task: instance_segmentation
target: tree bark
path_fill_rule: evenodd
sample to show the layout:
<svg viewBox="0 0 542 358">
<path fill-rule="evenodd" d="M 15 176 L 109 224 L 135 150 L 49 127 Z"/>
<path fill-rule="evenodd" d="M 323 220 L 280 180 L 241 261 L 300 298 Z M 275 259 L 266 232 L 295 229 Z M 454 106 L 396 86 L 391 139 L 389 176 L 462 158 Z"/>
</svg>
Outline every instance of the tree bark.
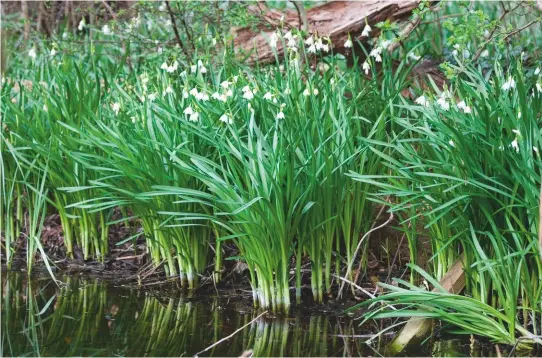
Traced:
<svg viewBox="0 0 542 358">
<path fill-rule="evenodd" d="M 350 49 L 344 48 L 344 44 L 350 34 L 353 40 L 358 39 L 364 42 L 368 38 L 361 38 L 361 33 L 367 22 L 373 29 L 371 35 L 376 36 L 379 31 L 374 25 L 387 19 L 398 20 L 408 17 L 419 4 L 419 0 L 368 0 L 359 2 L 351 1 L 336 1 L 312 8 L 306 12 L 308 20 L 308 32 L 330 37 L 334 53 L 347 53 Z M 256 31 L 248 27 L 237 29 L 234 45 L 239 55 L 246 57 L 249 64 L 257 61 L 261 63 L 269 63 L 275 61 L 275 56 L 269 45 L 268 40 L 275 28 L 280 28 L 283 15 L 285 28 L 299 28 L 300 22 L 297 11 L 289 11 L 285 13 L 275 10 L 269 10 L 264 13 L 256 6 L 250 6 L 249 11 L 260 14 L 264 22 Z M 279 42 L 276 50 L 279 58 L 284 57 L 284 50 Z"/>
</svg>

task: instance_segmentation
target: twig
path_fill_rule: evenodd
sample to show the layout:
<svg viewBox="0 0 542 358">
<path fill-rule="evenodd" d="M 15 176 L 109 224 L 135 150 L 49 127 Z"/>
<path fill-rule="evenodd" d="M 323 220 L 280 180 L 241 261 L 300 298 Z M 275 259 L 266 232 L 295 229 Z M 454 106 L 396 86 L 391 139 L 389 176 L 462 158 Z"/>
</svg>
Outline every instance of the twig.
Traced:
<svg viewBox="0 0 542 358">
<path fill-rule="evenodd" d="M 528 23 L 524 26 L 507 34 L 503 39 L 503 41 L 505 41 L 510 37 L 520 32 L 534 24 L 540 21 L 539 19 L 535 19 Z"/>
<path fill-rule="evenodd" d="M 101 2 L 107 10 L 112 17 L 114 21 L 115 19 L 116 21 L 116 15 L 112 8 L 111 7 L 105 0 L 101 0 Z"/>
<path fill-rule="evenodd" d="M 394 217 L 393 213 L 390 213 L 390 216 L 387 221 L 380 225 L 380 226 L 373 228 L 366 233 L 361 239 L 358 244 L 355 252 L 353 257 L 351 261 L 348 265 L 347 270 L 344 277 L 346 278 L 351 272 L 352 266 L 356 258 L 362 243 L 363 243 L 365 238 L 373 232 L 385 226 L 390 222 L 392 221 Z M 342 283 L 338 293 L 337 298 L 340 298 L 345 284 L 345 280 L 344 279 Z"/>
<path fill-rule="evenodd" d="M 343 281 L 343 284 L 346 283 L 350 284 L 352 286 L 365 294 L 372 299 L 376 297 L 376 296 L 371 293 L 355 283 L 343 277 L 332 274 L 332 276 L 339 279 L 339 280 Z"/>
<path fill-rule="evenodd" d="M 406 25 L 401 32 L 398 38 L 398 41 L 394 42 L 388 47 L 387 51 L 391 54 L 403 41 L 409 37 L 412 32 L 416 29 L 421 22 L 421 17 L 416 15 L 415 14 L 415 18 Z"/>
<path fill-rule="evenodd" d="M 255 321 L 268 312 L 267 310 L 266 310 L 255 318 L 249 322 L 238 329 L 228 336 L 223 338 L 201 351 L 195 354 L 194 357 L 198 357 L 200 354 L 205 352 L 209 350 L 219 344 L 231 338 L 236 334 L 241 331 L 246 327 L 253 323 Z"/>
<path fill-rule="evenodd" d="M 168 13 L 169 13 L 172 24 L 172 25 L 176 39 L 180 47 L 188 58 L 190 58 L 190 57 L 181 40 L 177 27 L 176 22 L 174 17 L 170 6 L 169 1 L 166 0 L 165 3 L 167 7 Z"/>
</svg>

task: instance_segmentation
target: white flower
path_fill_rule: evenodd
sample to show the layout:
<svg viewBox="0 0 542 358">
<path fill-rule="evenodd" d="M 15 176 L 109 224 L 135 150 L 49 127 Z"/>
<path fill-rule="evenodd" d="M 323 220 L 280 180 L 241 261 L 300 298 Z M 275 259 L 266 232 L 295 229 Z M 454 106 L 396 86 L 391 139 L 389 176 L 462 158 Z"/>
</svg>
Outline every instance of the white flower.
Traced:
<svg viewBox="0 0 542 358">
<path fill-rule="evenodd" d="M 540 83 L 536 83 L 536 87 L 538 92 L 542 93 L 542 85 Z"/>
<path fill-rule="evenodd" d="M 163 62 L 160 68 L 164 70 L 167 70 L 169 66 L 168 65 L 165 61 L 164 64 Z"/>
<path fill-rule="evenodd" d="M 517 135 L 517 136 L 521 136 L 521 134 L 520 130 L 516 129 L 514 129 L 511 131 Z"/>
<path fill-rule="evenodd" d="M 312 44 L 312 46 L 311 44 L 307 50 L 308 53 L 316 53 L 316 48 L 314 44 Z"/>
<path fill-rule="evenodd" d="M 218 92 L 214 92 L 211 96 L 211 98 L 215 99 L 217 100 L 221 98 L 221 96 Z"/>
<path fill-rule="evenodd" d="M 163 11 L 162 12 L 166 10 L 166 5 L 167 4 L 163 3 L 159 6 L 158 10 L 159 8 L 159 11 Z"/>
<path fill-rule="evenodd" d="M 119 112 L 121 107 L 120 108 L 120 103 L 116 102 L 112 104 L 112 108 L 115 113 L 115 115 L 118 115 Z"/>
<path fill-rule="evenodd" d="M 462 111 L 467 114 L 468 114 L 472 112 L 470 106 L 466 105 L 465 101 L 462 101 L 457 104 L 458 109 L 464 110 Z"/>
<path fill-rule="evenodd" d="M 370 68 L 370 64 L 366 61 L 365 61 L 362 66 L 362 68 L 365 72 L 366 75 L 368 75 Z"/>
<path fill-rule="evenodd" d="M 48 112 L 48 108 L 46 104 L 43 105 L 43 110 L 46 112 Z"/>
<path fill-rule="evenodd" d="M 367 24 L 366 24 L 362 32 L 361 37 L 368 37 L 370 32 L 371 32 L 371 27 Z"/>
<path fill-rule="evenodd" d="M 351 38 L 350 37 L 345 41 L 344 46 L 346 48 L 351 48 L 353 45 Z"/>
<path fill-rule="evenodd" d="M 408 57 L 413 60 L 416 61 L 418 61 L 421 57 L 418 55 L 417 55 L 413 52 L 409 52 Z"/>
<path fill-rule="evenodd" d="M 277 114 L 276 119 L 284 119 L 285 117 L 285 116 L 282 110 Z"/>
<path fill-rule="evenodd" d="M 534 150 L 537 154 L 539 152 L 538 148 L 534 146 L 533 147 L 533 152 Z"/>
<path fill-rule="evenodd" d="M 68 32 L 63 32 L 62 37 L 64 40 L 68 39 L 69 35 Z"/>
<path fill-rule="evenodd" d="M 157 98 L 157 94 L 156 93 L 153 93 L 149 94 L 147 98 L 152 102 L 153 101 Z"/>
<path fill-rule="evenodd" d="M 85 18 L 82 18 L 78 26 L 78 30 L 81 31 L 82 31 L 85 26 Z"/>
<path fill-rule="evenodd" d="M 443 96 L 436 101 L 436 102 L 443 110 L 448 111 L 450 107 L 450 105 Z"/>
<path fill-rule="evenodd" d="M 305 41 L 305 44 L 310 46 L 311 45 L 315 44 L 314 43 L 314 41 L 313 36 L 308 37 Z"/>
<path fill-rule="evenodd" d="M 233 77 L 233 83 L 237 83 L 239 75 L 238 77 L 237 75 Z"/>
<path fill-rule="evenodd" d="M 242 90 L 244 92 L 250 91 L 250 87 L 247 85 L 243 87 Z"/>
<path fill-rule="evenodd" d="M 288 95 L 291 94 L 291 91 L 289 87 L 284 90 L 284 94 Z"/>
<path fill-rule="evenodd" d="M 196 97 L 198 95 L 198 91 L 197 88 L 192 88 L 189 92 L 192 96 Z"/>
<path fill-rule="evenodd" d="M 469 114 L 472 113 L 471 107 L 469 106 L 465 106 L 465 109 L 464 107 L 463 111 L 465 114 Z"/>
<path fill-rule="evenodd" d="M 455 145 L 453 141 L 454 140 L 451 140 L 448 142 L 451 147 L 455 147 Z"/>
<path fill-rule="evenodd" d="M 195 112 L 189 116 L 189 121 L 193 122 L 197 122 L 199 117 L 199 113 L 197 112 Z"/>
<path fill-rule="evenodd" d="M 173 94 L 173 90 L 171 86 L 168 86 L 165 91 L 165 93 L 171 94 L 172 92 Z"/>
<path fill-rule="evenodd" d="M 221 122 L 229 124 L 232 124 L 233 122 L 232 118 L 227 115 L 228 114 L 223 114 L 219 119 Z"/>
<path fill-rule="evenodd" d="M 320 93 L 319 92 L 318 89 L 314 88 L 313 91 L 313 95 L 316 96 Z"/>
<path fill-rule="evenodd" d="M 309 96 L 310 94 L 310 92 L 308 88 L 307 88 L 303 91 L 303 95 L 305 96 Z"/>
<path fill-rule="evenodd" d="M 514 79 L 510 76 L 509 76 L 506 82 L 503 84 L 502 89 L 506 91 L 510 89 L 515 87 L 515 83 Z"/>
<path fill-rule="evenodd" d="M 201 60 L 198 60 L 198 65 L 200 72 L 201 73 L 203 74 L 207 72 L 207 70 L 205 66 L 203 64 Z"/>
<path fill-rule="evenodd" d="M 253 92 L 249 89 L 248 90 L 244 91 L 243 98 L 248 99 L 246 100 L 251 100 L 255 97 L 254 96 Z"/>
<path fill-rule="evenodd" d="M 485 50 L 483 50 L 480 56 L 483 57 L 487 57 L 489 56 L 489 52 L 486 48 Z"/>
<path fill-rule="evenodd" d="M 322 47 L 323 51 L 325 52 L 329 52 L 329 46 L 328 44 L 324 44 Z"/>
<path fill-rule="evenodd" d="M 427 107 L 429 106 L 429 102 L 424 95 L 422 95 L 416 99 L 415 102 L 415 103 L 425 107 Z"/>
<path fill-rule="evenodd" d="M 323 49 L 323 43 L 321 38 L 320 39 L 319 37 L 315 43 L 316 49 L 319 50 L 319 51 Z"/>
<path fill-rule="evenodd" d="M 293 34 L 292 36 L 291 31 L 289 31 L 284 35 L 284 39 L 289 40 L 293 38 Z"/>
<path fill-rule="evenodd" d="M 369 55 L 370 56 L 374 57 L 376 62 L 380 62 L 382 61 L 381 54 L 382 50 L 380 47 L 376 47 L 372 49 Z"/>
<path fill-rule="evenodd" d="M 185 88 L 182 93 L 183 94 L 183 98 L 185 99 L 189 98 L 189 94 L 187 90 Z"/>
<path fill-rule="evenodd" d="M 111 35 L 111 30 L 107 24 L 102 27 L 102 31 L 104 35 Z"/>
<path fill-rule="evenodd" d="M 518 111 L 518 119 L 521 119 L 521 115 L 522 115 L 521 111 Z"/>
<path fill-rule="evenodd" d="M 270 92 L 266 92 L 264 96 L 262 97 L 267 100 L 272 100 L 272 96 Z"/>
<path fill-rule="evenodd" d="M 186 115 L 192 115 L 194 112 L 192 108 L 190 107 L 192 106 L 187 106 L 189 107 L 185 108 L 184 113 Z"/>
<path fill-rule="evenodd" d="M 541 71 L 540 68 L 536 68 L 534 72 L 534 75 L 538 75 L 540 72 Z"/>
<path fill-rule="evenodd" d="M 35 49 L 34 47 L 29 50 L 28 55 L 32 60 L 35 60 L 37 56 L 37 54 Z"/>
<path fill-rule="evenodd" d="M 230 89 L 228 89 L 226 93 L 227 98 L 228 97 L 232 97 L 233 95 L 233 91 Z"/>
<path fill-rule="evenodd" d="M 230 82 L 226 80 L 227 81 L 223 81 L 220 85 L 222 88 L 227 89 L 231 84 L 231 82 Z"/>
<path fill-rule="evenodd" d="M 511 147 L 517 151 L 515 152 L 519 152 L 519 147 L 518 143 L 517 138 L 511 143 Z"/>
<path fill-rule="evenodd" d="M 386 49 L 387 49 L 392 42 L 392 41 L 387 39 L 382 41 L 381 40 L 380 47 L 380 48 L 385 50 Z"/>
<path fill-rule="evenodd" d="M 50 52 L 50 56 L 54 57 L 57 53 L 57 52 L 53 47 Z"/>
<path fill-rule="evenodd" d="M 197 71 L 197 65 L 191 65 L 191 73 L 196 73 Z"/>
<path fill-rule="evenodd" d="M 186 70 L 183 70 L 180 74 L 179 76 L 182 78 L 185 78 L 187 74 Z"/>
</svg>

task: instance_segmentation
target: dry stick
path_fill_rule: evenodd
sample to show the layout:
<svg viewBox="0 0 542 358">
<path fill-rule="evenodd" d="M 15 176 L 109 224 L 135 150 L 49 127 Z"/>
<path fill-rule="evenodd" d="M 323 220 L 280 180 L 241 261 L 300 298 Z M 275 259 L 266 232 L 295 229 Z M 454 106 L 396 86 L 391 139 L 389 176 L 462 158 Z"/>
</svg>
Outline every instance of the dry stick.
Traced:
<svg viewBox="0 0 542 358">
<path fill-rule="evenodd" d="M 236 334 L 241 331 L 246 327 L 251 324 L 269 311 L 266 310 L 255 318 L 243 326 L 238 329 L 228 336 L 223 338 L 201 351 L 195 354 L 194 357 L 198 357 L 199 355 L 200 354 L 205 352 L 209 350 L 219 344 L 231 338 Z"/>
<path fill-rule="evenodd" d="M 399 38 L 398 36 L 398 41 L 394 42 L 388 47 L 387 51 L 391 54 L 403 41 L 409 37 L 412 32 L 416 29 L 421 22 L 421 17 L 416 15 L 415 14 L 415 19 L 414 19 L 405 26 L 401 32 Z"/>
<path fill-rule="evenodd" d="M 371 232 L 373 232 L 385 226 L 390 222 L 392 221 L 394 216 L 393 213 L 390 213 L 390 216 L 387 221 L 380 225 L 380 226 L 373 228 L 366 233 L 361 239 L 358 244 L 355 252 L 353 257 L 351 261 L 348 265 L 347 271 L 345 274 L 344 278 L 346 279 L 351 272 L 352 266 L 356 258 L 362 243 L 369 234 L 370 236 Z M 337 298 L 341 298 L 342 292 L 343 289 L 345 284 L 344 279 L 342 283 L 338 293 Z"/>
<path fill-rule="evenodd" d="M 115 19 L 116 21 L 116 15 L 112 8 L 111 7 L 105 0 L 101 0 L 101 2 L 107 10 L 112 17 L 114 21 Z"/>
<path fill-rule="evenodd" d="M 170 6 L 169 1 L 165 1 L 170 18 L 172 23 L 175 36 L 178 43 L 181 48 L 185 54 L 187 58 L 191 58 L 190 57 L 181 40 L 177 27 L 176 22 L 174 17 Z"/>
</svg>

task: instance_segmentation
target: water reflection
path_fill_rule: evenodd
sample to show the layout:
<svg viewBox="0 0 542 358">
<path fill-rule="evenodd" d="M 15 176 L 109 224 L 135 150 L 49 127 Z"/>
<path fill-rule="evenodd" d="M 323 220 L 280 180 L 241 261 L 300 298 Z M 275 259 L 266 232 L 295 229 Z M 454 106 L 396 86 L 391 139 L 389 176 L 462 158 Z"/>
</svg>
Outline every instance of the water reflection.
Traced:
<svg viewBox="0 0 542 358">
<path fill-rule="evenodd" d="M 259 314 L 214 297 L 201 299 L 182 296 L 175 298 L 160 298 L 141 291 L 110 287 L 105 283 L 94 280 L 80 280 L 69 277 L 62 278 L 66 285 L 60 288 L 49 280 L 27 281 L 20 275 L 10 274 L 2 278 L 2 322 L 1 347 L 2 355 L 19 356 L 191 356 L 252 321 Z M 357 322 L 330 316 L 307 316 L 299 314 L 289 317 L 261 318 L 248 325 L 230 339 L 206 352 L 201 356 L 238 356 L 247 350 L 252 350 L 254 356 L 333 356 L 374 354 L 373 348 L 352 339 L 345 338 L 344 332 L 357 332 Z"/>
</svg>

